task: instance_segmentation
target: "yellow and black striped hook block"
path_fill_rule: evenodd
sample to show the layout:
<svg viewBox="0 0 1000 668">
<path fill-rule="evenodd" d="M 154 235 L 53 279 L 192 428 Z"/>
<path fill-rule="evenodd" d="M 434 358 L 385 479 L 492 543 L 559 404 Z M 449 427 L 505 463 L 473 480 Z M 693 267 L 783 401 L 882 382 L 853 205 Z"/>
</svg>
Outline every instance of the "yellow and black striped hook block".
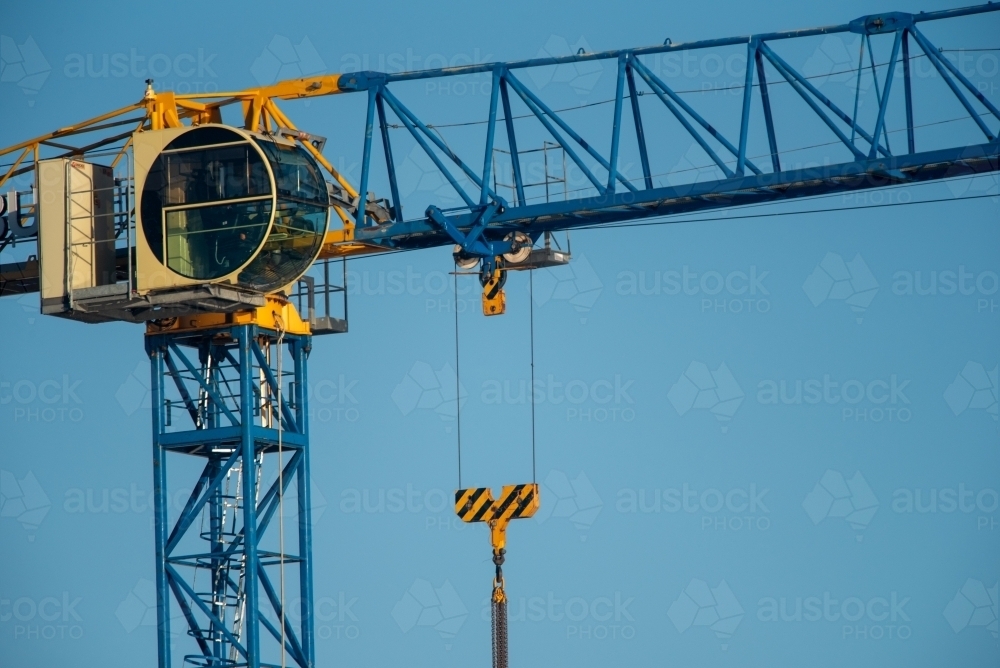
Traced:
<svg viewBox="0 0 1000 668">
<path fill-rule="evenodd" d="M 468 523 L 485 522 L 491 527 L 491 540 L 495 554 L 505 548 L 505 531 L 509 520 L 532 517 L 540 507 L 540 491 L 537 483 L 503 486 L 499 499 L 494 499 L 491 488 L 469 488 L 456 491 L 456 513 L 461 520 Z"/>
<path fill-rule="evenodd" d="M 507 276 L 506 271 L 502 269 L 498 265 L 486 279 L 482 284 L 483 288 L 482 299 L 483 312 L 485 316 L 501 315 L 505 313 L 506 306 L 505 293 L 503 289 Z M 498 262 L 502 262 L 502 258 L 497 258 Z"/>
</svg>

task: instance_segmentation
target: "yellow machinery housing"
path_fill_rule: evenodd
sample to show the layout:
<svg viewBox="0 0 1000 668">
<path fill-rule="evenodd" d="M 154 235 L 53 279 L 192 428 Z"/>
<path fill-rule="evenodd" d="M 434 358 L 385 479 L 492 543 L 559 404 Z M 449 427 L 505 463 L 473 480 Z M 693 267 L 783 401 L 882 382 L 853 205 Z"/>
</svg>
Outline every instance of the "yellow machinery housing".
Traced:
<svg viewBox="0 0 1000 668">
<path fill-rule="evenodd" d="M 252 311 L 273 305 L 316 261 L 326 241 L 331 202 L 328 187 L 314 156 L 300 145 L 277 134 L 264 134 L 212 123 L 134 132 L 131 142 L 135 198 L 131 248 L 115 250 L 115 238 L 123 232 L 115 227 L 112 202 L 116 184 L 111 168 L 75 160 L 59 159 L 39 162 L 39 235 L 43 312 L 89 322 L 113 320 L 145 321 L 189 317 Z"/>
<path fill-rule="evenodd" d="M 272 135 L 263 135 L 221 125 L 208 125 L 137 133 L 134 138 L 137 201 L 136 287 L 139 294 L 209 283 L 230 285 L 262 293 L 275 292 L 299 279 L 315 261 L 323 244 L 329 216 L 329 194 L 318 164 L 306 151 L 292 142 Z"/>
</svg>

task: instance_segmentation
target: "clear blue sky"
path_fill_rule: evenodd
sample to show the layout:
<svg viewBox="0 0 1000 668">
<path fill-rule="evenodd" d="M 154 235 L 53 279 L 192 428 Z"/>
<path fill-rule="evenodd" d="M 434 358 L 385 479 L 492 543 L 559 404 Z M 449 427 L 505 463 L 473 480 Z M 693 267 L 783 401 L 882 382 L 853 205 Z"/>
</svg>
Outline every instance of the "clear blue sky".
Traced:
<svg viewBox="0 0 1000 668">
<path fill-rule="evenodd" d="M 1000 532 L 997 367 L 1000 357 L 1000 215 L 996 177 L 804 202 L 772 210 L 818 209 L 993 194 L 991 198 L 915 206 L 576 233 L 572 236 L 573 266 L 535 276 L 539 480 L 544 486 L 542 516 L 511 528 L 507 572 L 513 666 L 647 666 L 996 666 Z M 351 333 L 317 339 L 310 359 L 318 665 L 476 666 L 489 662 L 489 544 L 485 527 L 460 527 L 447 505 L 456 481 L 454 422 L 431 388 L 414 409 L 413 381 L 430 376 L 451 382 L 453 320 L 449 254 L 442 249 L 352 262 Z M 546 3 L 514 1 L 502 5 L 478 2 L 322 4 L 115 3 L 59 6 L 18 2 L 3 12 L 0 146 L 136 101 L 150 72 L 161 90 L 231 90 L 316 71 L 419 68 L 654 44 L 840 23 L 881 10 L 934 10 L 959 5 L 875 2 Z M 0 668 L 69 665 L 152 666 L 156 642 L 148 595 L 153 569 L 148 373 L 139 326 L 91 326 L 40 316 L 30 296 L 0 304 Z M 509 315 L 484 321 L 471 283 L 462 297 L 464 484 L 498 486 L 530 479 L 530 408 L 523 394 L 529 372 L 527 276 L 513 275 L 508 284 Z M 725 87 L 742 84 L 741 48 L 658 64 L 662 74 L 700 110 L 730 133 L 738 100 Z M 284 105 L 299 126 L 329 138 L 325 154 L 354 180 L 360 175 L 363 99 L 356 97 Z M 803 42 L 781 52 L 836 100 L 851 100 L 854 35 Z M 404 99 L 427 122 L 482 120 L 489 98 L 478 78 L 465 86 L 412 83 Z M 606 100 L 615 74 L 600 67 L 521 77 L 556 108 Z M 788 160 L 820 163 L 845 159 L 828 132 L 788 95 L 775 101 L 783 149 L 819 145 Z M 659 183 L 675 183 L 665 173 L 709 164 L 652 98 L 643 100 Z M 453 199 L 398 130 L 404 204 L 410 214 Z M 999 14 L 926 29 L 939 47 L 998 49 Z M 924 63 L 916 82 L 917 124 L 931 124 L 963 115 Z M 999 50 L 962 53 L 964 71 L 997 105 L 1000 101 Z M 918 148 L 978 140 L 969 121 L 926 126 L 918 135 Z M 609 104 L 567 115 L 605 147 Z M 482 126 L 441 130 L 449 144 L 470 157 L 483 147 Z M 415 624 L 409 605 L 419 598 L 429 621 L 438 610 L 447 624 Z M 631 178 L 642 174 L 632 148 L 623 147 L 622 166 Z M 170 487 L 181 496 L 190 485 L 180 465 Z M 873 113 L 873 86 L 865 79 L 862 114 Z M 754 135 L 750 155 L 767 150 L 762 135 Z M 179 634 L 176 661 L 194 644 Z M 386 195 L 385 179 L 376 174 L 371 188 Z M 886 61 L 888 45 L 878 41 L 875 59 Z"/>
</svg>

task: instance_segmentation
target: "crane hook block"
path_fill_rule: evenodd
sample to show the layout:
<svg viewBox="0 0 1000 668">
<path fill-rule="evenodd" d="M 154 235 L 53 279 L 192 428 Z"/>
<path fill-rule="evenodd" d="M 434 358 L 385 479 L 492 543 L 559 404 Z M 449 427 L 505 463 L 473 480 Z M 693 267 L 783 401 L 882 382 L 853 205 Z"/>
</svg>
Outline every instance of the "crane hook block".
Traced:
<svg viewBox="0 0 1000 668">
<path fill-rule="evenodd" d="M 505 313 L 506 302 L 503 287 L 506 281 L 506 271 L 498 267 L 493 270 L 483 285 L 482 303 L 483 307 L 483 312 L 485 316 L 501 315 Z"/>
<path fill-rule="evenodd" d="M 471 523 L 476 522 L 487 522 L 491 529 L 491 540 L 495 554 L 505 548 L 505 531 L 510 519 L 531 518 L 540 507 L 540 491 L 537 483 L 509 485 L 503 487 L 499 499 L 494 499 L 491 488 L 469 488 L 456 491 L 456 513 L 462 521 Z"/>
</svg>

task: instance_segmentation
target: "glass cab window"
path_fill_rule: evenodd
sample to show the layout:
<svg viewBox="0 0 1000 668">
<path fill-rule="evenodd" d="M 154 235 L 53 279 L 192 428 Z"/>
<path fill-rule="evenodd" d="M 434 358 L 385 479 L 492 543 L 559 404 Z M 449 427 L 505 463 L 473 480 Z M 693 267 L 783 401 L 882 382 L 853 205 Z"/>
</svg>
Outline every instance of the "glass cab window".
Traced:
<svg viewBox="0 0 1000 668">
<path fill-rule="evenodd" d="M 223 278 L 239 270 L 237 284 L 263 292 L 274 291 L 298 279 L 315 260 L 323 241 L 328 219 L 328 199 L 325 182 L 314 159 L 303 148 L 256 136 L 253 141 L 234 131 L 218 126 L 196 128 L 178 137 L 161 152 L 148 174 L 142 192 L 141 207 L 143 232 L 151 251 L 163 265 L 185 278 L 208 281 Z"/>
<path fill-rule="evenodd" d="M 257 142 L 267 157 L 275 178 L 276 190 L 276 208 L 273 228 L 260 253 L 240 274 L 239 283 L 262 291 L 286 285 L 306 271 L 318 254 L 328 222 L 328 196 L 325 182 L 315 161 L 304 149 L 259 138 Z"/>
</svg>

